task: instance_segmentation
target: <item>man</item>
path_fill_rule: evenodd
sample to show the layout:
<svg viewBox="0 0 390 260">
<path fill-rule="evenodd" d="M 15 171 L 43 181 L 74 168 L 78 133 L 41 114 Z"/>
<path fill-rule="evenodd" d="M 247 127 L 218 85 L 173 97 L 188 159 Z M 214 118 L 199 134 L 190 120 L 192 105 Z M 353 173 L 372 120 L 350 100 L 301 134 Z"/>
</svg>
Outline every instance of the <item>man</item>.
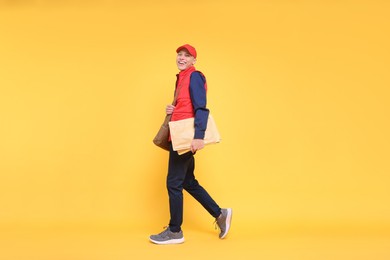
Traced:
<svg viewBox="0 0 390 260">
<path fill-rule="evenodd" d="M 194 138 L 191 144 L 191 151 L 180 155 L 170 147 L 169 161 L 167 181 L 167 186 L 169 198 L 170 218 L 169 226 L 162 232 L 156 235 L 150 236 L 150 241 L 157 244 L 176 244 L 185 242 L 181 227 L 183 220 L 183 195 L 182 190 L 184 189 L 194 197 L 215 219 L 220 231 L 219 238 L 225 238 L 230 228 L 232 216 L 232 208 L 221 209 L 202 186 L 200 186 L 194 175 L 194 154 L 204 147 L 204 137 L 208 119 L 209 111 L 206 107 L 206 94 L 207 86 L 205 76 L 200 72 L 195 70 L 194 64 L 196 63 L 197 52 L 193 46 L 186 44 L 176 49 L 177 54 L 176 61 L 177 66 L 180 71 L 177 76 L 176 87 L 178 94 L 177 100 L 175 105 L 168 105 L 165 112 L 172 115 L 171 120 L 175 121 L 193 117 L 195 130 Z"/>
</svg>

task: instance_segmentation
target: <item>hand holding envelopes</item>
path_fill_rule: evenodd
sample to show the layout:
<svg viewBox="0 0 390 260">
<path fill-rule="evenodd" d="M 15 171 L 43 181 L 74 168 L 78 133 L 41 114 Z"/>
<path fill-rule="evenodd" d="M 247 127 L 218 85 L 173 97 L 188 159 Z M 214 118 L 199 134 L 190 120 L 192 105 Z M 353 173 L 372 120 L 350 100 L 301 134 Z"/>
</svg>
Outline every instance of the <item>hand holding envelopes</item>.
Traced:
<svg viewBox="0 0 390 260">
<path fill-rule="evenodd" d="M 170 121 L 169 124 L 170 131 L 172 142 L 173 150 L 176 151 L 189 150 L 191 146 L 192 141 L 194 138 L 195 131 L 194 124 L 194 118 L 185 119 L 176 121 Z M 217 128 L 213 118 L 210 114 L 208 118 L 207 128 L 205 134 L 204 141 L 205 145 L 209 144 L 218 143 L 221 141 L 220 135 Z"/>
</svg>

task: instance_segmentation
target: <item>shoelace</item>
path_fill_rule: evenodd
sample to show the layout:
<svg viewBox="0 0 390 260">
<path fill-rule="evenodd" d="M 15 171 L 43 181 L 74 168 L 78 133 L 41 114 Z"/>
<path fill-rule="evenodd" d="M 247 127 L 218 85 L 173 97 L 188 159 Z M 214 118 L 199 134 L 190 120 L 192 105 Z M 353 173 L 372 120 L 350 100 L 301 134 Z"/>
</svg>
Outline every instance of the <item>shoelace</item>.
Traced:
<svg viewBox="0 0 390 260">
<path fill-rule="evenodd" d="M 214 224 L 213 222 L 215 230 L 217 230 L 221 231 L 221 230 L 217 222 L 217 219 L 215 219 Z"/>
<path fill-rule="evenodd" d="M 162 235 L 166 233 L 169 229 L 167 228 L 170 226 L 164 226 L 163 229 L 163 231 L 158 234 L 161 235 Z"/>
<path fill-rule="evenodd" d="M 217 223 L 217 220 L 215 220 L 213 224 L 214 224 L 214 229 L 217 230 L 219 229 L 219 227 Z"/>
</svg>

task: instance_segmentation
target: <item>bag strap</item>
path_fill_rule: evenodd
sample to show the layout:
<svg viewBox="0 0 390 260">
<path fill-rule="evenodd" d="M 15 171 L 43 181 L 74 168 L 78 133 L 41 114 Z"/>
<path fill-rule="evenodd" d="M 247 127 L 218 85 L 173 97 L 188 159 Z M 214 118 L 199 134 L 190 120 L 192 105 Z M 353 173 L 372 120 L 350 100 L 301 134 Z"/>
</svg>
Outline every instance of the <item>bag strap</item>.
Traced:
<svg viewBox="0 0 390 260">
<path fill-rule="evenodd" d="M 176 102 L 179 94 L 182 87 L 181 85 L 179 86 L 177 86 L 179 74 L 177 74 L 177 78 L 176 85 L 175 94 L 172 104 L 174 107 L 176 104 Z M 165 119 L 163 123 L 163 125 L 167 126 L 172 116 L 172 114 L 168 114 L 170 115 L 166 115 Z M 191 72 L 190 76 L 192 74 Z"/>
<path fill-rule="evenodd" d="M 174 107 L 176 104 L 177 99 L 179 94 L 182 87 L 183 86 L 178 86 L 175 91 L 175 94 L 172 104 Z"/>
<path fill-rule="evenodd" d="M 180 92 L 180 89 L 176 89 L 174 98 L 172 102 L 172 105 L 175 106 L 179 92 Z"/>
<path fill-rule="evenodd" d="M 176 104 L 176 103 L 179 93 L 181 89 L 181 85 L 178 89 L 176 86 L 175 94 L 172 104 L 174 107 Z M 168 113 L 165 117 L 163 124 L 164 126 L 168 126 L 169 121 L 170 122 L 172 115 L 173 114 L 169 114 L 168 116 Z"/>
</svg>

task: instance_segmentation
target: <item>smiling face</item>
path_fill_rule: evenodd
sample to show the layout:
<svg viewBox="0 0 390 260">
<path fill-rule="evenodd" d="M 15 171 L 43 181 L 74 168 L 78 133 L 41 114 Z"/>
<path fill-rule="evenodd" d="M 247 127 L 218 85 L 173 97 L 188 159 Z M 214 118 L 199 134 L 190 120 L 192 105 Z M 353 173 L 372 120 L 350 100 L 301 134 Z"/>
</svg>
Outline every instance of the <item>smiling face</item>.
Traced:
<svg viewBox="0 0 390 260">
<path fill-rule="evenodd" d="M 179 70 L 183 71 L 192 66 L 195 64 L 196 60 L 186 49 L 181 49 L 177 54 L 176 62 Z"/>
</svg>

